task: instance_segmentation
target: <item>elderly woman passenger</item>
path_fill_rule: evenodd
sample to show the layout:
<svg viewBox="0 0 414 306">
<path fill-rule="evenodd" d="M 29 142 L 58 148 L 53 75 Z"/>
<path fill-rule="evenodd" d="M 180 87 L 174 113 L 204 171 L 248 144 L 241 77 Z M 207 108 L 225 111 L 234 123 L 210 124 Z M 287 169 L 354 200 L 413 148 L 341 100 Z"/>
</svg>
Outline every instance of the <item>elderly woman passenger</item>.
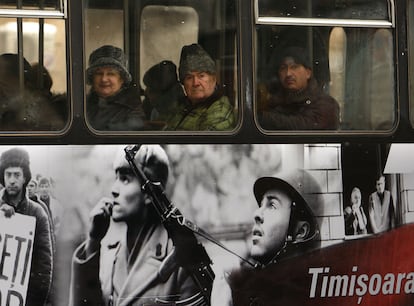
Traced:
<svg viewBox="0 0 414 306">
<path fill-rule="evenodd" d="M 92 128 L 99 130 L 120 131 L 139 130 L 144 128 L 145 114 L 143 110 L 139 89 L 131 83 L 131 75 L 127 69 L 125 55 L 121 49 L 110 45 L 105 45 L 92 52 L 89 58 L 89 66 L 87 70 L 87 81 L 91 88 L 90 92 L 87 97 L 87 107 L 86 111 L 88 121 Z"/>
</svg>

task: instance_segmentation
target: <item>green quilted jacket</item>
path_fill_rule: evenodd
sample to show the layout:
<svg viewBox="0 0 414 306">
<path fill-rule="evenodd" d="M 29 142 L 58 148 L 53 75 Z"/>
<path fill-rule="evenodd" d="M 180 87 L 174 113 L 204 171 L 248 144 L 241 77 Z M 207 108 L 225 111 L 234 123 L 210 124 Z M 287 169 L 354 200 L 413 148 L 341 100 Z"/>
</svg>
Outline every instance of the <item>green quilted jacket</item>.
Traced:
<svg viewBox="0 0 414 306">
<path fill-rule="evenodd" d="M 216 91 L 210 98 L 203 102 L 193 106 L 189 101 L 180 109 L 169 123 L 168 130 L 199 131 L 219 131 L 232 130 L 235 125 L 235 117 L 234 110 L 227 97 L 222 95 Z"/>
</svg>

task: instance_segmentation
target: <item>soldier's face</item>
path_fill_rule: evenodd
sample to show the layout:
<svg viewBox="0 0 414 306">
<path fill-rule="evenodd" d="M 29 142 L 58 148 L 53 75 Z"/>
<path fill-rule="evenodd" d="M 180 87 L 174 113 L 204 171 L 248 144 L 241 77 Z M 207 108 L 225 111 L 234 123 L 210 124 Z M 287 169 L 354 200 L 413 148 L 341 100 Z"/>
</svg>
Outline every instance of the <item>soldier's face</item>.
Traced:
<svg viewBox="0 0 414 306">
<path fill-rule="evenodd" d="M 22 168 L 20 167 L 8 167 L 10 168 L 6 168 L 4 172 L 4 176 L 5 188 L 9 196 L 15 196 L 19 195 L 22 191 L 24 183 L 25 183 L 25 179 Z"/>
<path fill-rule="evenodd" d="M 283 191 L 279 189 L 271 189 L 265 193 L 262 199 L 260 207 L 254 212 L 254 223 L 252 237 L 252 241 L 251 256 L 256 259 L 264 263 L 272 259 L 284 246 L 288 232 L 292 201 L 288 195 Z"/>
<path fill-rule="evenodd" d="M 205 100 L 213 94 L 216 86 L 216 77 L 213 75 L 206 72 L 189 72 L 184 78 L 183 83 L 185 91 L 189 100 L 194 104 L 196 104 Z"/>
<path fill-rule="evenodd" d="M 304 89 L 308 86 L 308 82 L 312 74 L 312 71 L 301 64 L 296 63 L 292 57 L 286 57 L 282 62 L 280 66 L 278 71 L 279 77 L 281 83 L 284 88 L 290 91 L 298 91 Z"/>
<path fill-rule="evenodd" d="M 143 211 L 145 205 L 144 196 L 141 189 L 141 185 L 135 175 L 134 175 L 129 171 L 125 171 L 124 169 L 116 170 L 116 176 L 115 181 L 112 187 L 113 204 L 112 213 L 112 219 L 117 222 L 122 221 L 136 220 L 136 219 Z"/>
</svg>

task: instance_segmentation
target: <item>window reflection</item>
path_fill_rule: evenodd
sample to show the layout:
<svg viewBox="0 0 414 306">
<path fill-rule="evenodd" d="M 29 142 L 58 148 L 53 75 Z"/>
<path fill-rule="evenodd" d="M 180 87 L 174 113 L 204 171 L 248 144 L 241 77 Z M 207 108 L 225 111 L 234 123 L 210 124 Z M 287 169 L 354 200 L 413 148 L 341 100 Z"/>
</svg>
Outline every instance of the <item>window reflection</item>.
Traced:
<svg viewBox="0 0 414 306">
<path fill-rule="evenodd" d="M 0 118 L 0 131 L 62 131 L 69 122 L 69 105 L 66 95 L 66 78 L 65 41 L 65 25 L 63 20 L 46 20 L 26 19 L 21 22 L 21 33 L 19 33 L 18 20 L 11 18 L 0 18 L 0 35 L 2 42 L 0 46 L 0 101 L 1 105 Z M 22 42 L 18 42 L 18 34 L 22 37 Z M 22 53 L 17 52 L 19 44 Z M 39 42 L 39 35 L 44 39 Z"/>
<path fill-rule="evenodd" d="M 287 130 L 377 130 L 386 131 L 392 128 L 395 121 L 395 85 L 393 51 L 393 39 L 391 30 L 387 29 L 292 26 L 267 26 L 261 25 L 257 27 L 256 37 L 257 51 L 256 55 L 257 93 L 257 118 L 260 126 L 268 131 Z M 294 64 L 301 64 L 311 72 L 321 92 L 312 94 L 307 91 L 307 87 L 303 87 L 299 90 L 291 88 L 287 92 L 287 87 L 280 71 L 280 55 L 293 46 L 301 48 L 308 59 L 307 63 L 292 56 Z M 329 111 L 329 107 L 316 108 L 317 100 L 326 95 L 334 99 L 338 106 L 339 111 Z M 338 125 L 326 125 L 328 116 L 332 120 L 338 119 Z M 292 73 L 292 84 L 297 76 Z"/>
<path fill-rule="evenodd" d="M 85 105 L 87 124 L 96 131 L 138 132 L 145 131 L 176 131 L 180 132 L 207 131 L 231 131 L 235 128 L 237 103 L 235 99 L 237 88 L 235 68 L 237 62 L 236 51 L 236 13 L 234 1 L 219 1 L 212 8 L 208 1 L 188 2 L 184 5 L 153 5 L 149 1 L 144 4 L 137 5 L 135 12 L 128 11 L 129 7 L 108 9 L 104 6 L 100 8 L 97 2 L 85 12 L 85 30 L 86 40 L 85 49 L 88 57 L 105 45 L 120 49 L 123 53 L 122 68 L 117 64 L 102 60 L 100 69 L 115 68 L 115 72 L 120 72 L 121 88 L 112 96 L 99 95 L 99 88 L 94 85 L 94 80 L 106 73 L 95 69 L 90 57 L 86 72 L 88 83 L 85 88 L 88 93 Z M 102 111 L 102 105 L 108 110 L 116 99 L 114 97 L 133 87 L 134 107 L 127 112 L 129 115 L 139 109 L 139 118 L 119 120 L 119 125 L 109 124 L 118 117 Z M 130 80 L 122 79 L 124 69 L 131 75 Z M 129 18 L 131 14 L 140 17 L 133 21 Z M 126 20 L 130 21 L 133 26 L 124 24 Z M 132 33 L 125 34 L 125 29 L 132 30 Z M 132 35 L 137 40 L 129 40 Z M 97 99 L 90 99 L 95 95 Z"/>
<path fill-rule="evenodd" d="M 285 17 L 330 18 L 353 19 L 385 20 L 389 20 L 389 3 L 385 0 L 380 1 L 376 0 L 308 0 L 304 1 L 300 0 L 276 1 L 270 0 L 257 0 L 258 4 L 259 16 L 268 17 Z"/>
</svg>

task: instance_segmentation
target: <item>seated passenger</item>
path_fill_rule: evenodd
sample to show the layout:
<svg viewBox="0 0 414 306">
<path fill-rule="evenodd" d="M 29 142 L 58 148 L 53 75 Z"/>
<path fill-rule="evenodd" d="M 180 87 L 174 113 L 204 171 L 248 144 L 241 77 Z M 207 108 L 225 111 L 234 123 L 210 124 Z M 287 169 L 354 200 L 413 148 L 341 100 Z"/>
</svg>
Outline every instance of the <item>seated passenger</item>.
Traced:
<svg viewBox="0 0 414 306">
<path fill-rule="evenodd" d="M 62 93 L 56 93 L 52 92 L 53 80 L 49 72 L 46 68 L 42 66 L 35 62 L 32 66 L 32 81 L 34 86 L 45 98 L 48 103 L 42 106 L 48 110 L 48 114 L 44 114 L 48 119 L 47 121 L 55 128 L 51 128 L 57 130 L 63 128 L 68 121 L 69 117 L 69 110 L 67 98 L 66 94 Z"/>
<path fill-rule="evenodd" d="M 258 120 L 262 128 L 270 130 L 314 130 L 337 129 L 339 125 L 339 106 L 336 100 L 330 96 L 324 93 L 313 76 L 312 66 L 307 54 L 306 50 L 298 47 L 289 47 L 282 53 L 278 62 L 277 69 L 280 85 L 276 86 L 276 90 L 273 88 L 269 88 L 269 92 L 264 101 L 258 101 L 266 105 L 259 106 Z"/>
<path fill-rule="evenodd" d="M 235 124 L 234 110 L 227 97 L 223 95 L 221 88 L 217 83 L 216 74 L 216 68 L 213 60 L 199 44 L 193 44 L 182 47 L 179 70 L 180 82 L 183 84 L 186 95 L 185 102 L 185 106 L 178 108 L 176 114 L 172 120 L 168 129 L 173 130 L 201 131 L 210 130 L 222 131 L 223 130 L 231 130 Z"/>
<path fill-rule="evenodd" d="M 122 131 L 135 130 L 143 129 L 145 117 L 140 96 L 140 91 L 136 86 L 131 84 L 132 77 L 127 69 L 125 57 L 123 51 L 119 48 L 109 45 L 105 45 L 92 52 L 89 58 L 89 66 L 87 70 L 87 81 L 91 86 L 91 90 L 87 97 L 87 107 L 86 112 L 88 121 L 93 128 L 97 130 Z"/>
<path fill-rule="evenodd" d="M 42 131 L 59 130 L 63 128 L 66 122 L 57 112 L 55 108 L 51 106 L 51 99 L 55 97 L 49 91 L 52 81 L 49 74 L 48 79 L 44 79 L 44 82 L 50 84 L 47 95 L 44 89 L 36 86 L 36 74 L 32 67 L 27 60 L 23 58 L 23 74 L 20 76 L 19 67 L 19 54 L 5 53 L 0 56 L 0 101 L 1 105 L 0 118 L 0 130 L 9 131 Z M 20 77 L 23 79 L 20 83 Z"/>
<path fill-rule="evenodd" d="M 181 109 L 185 107 L 184 102 L 184 97 L 185 97 L 183 89 L 179 81 L 178 81 L 176 65 L 170 61 L 163 61 L 153 66 L 144 74 L 143 81 L 146 87 L 144 105 L 150 109 L 149 116 L 150 121 L 161 121 L 168 125 L 171 120 L 174 116 L 177 109 Z"/>
</svg>

